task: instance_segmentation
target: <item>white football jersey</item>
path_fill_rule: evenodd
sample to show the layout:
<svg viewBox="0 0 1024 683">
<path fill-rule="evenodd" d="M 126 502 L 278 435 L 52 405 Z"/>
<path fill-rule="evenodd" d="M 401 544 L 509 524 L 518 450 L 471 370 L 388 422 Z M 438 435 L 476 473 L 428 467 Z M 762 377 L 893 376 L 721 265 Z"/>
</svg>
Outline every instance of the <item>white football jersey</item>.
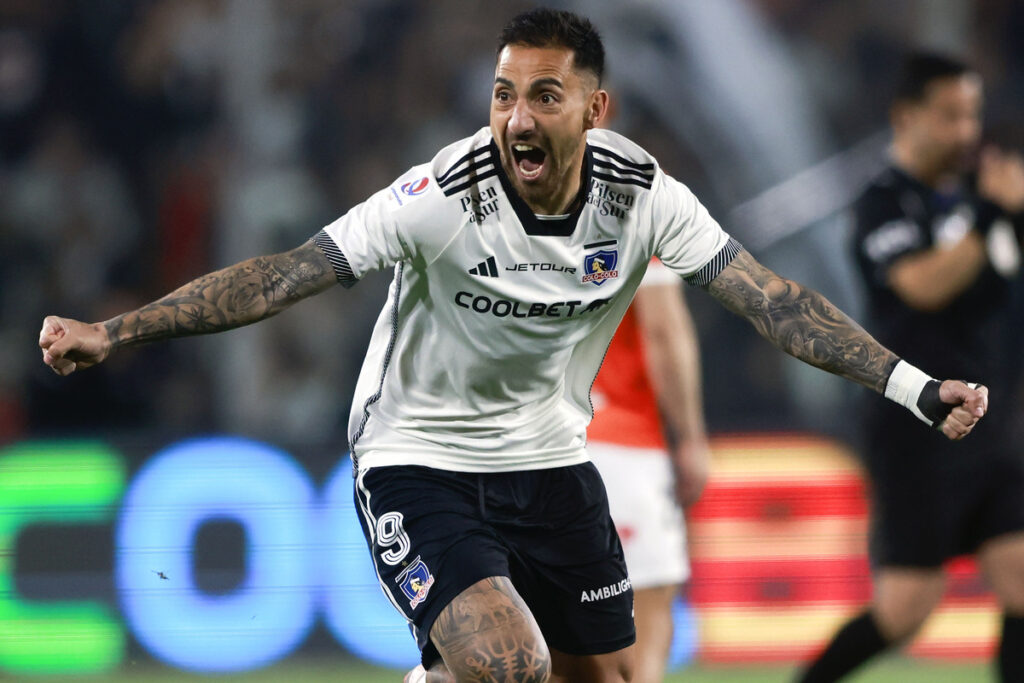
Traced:
<svg viewBox="0 0 1024 683">
<path fill-rule="evenodd" d="M 349 426 L 351 452 L 360 469 L 385 465 L 412 464 L 459 471 L 509 471 L 572 465 L 586 461 L 585 429 L 592 416 L 589 391 L 616 328 L 654 256 L 693 285 L 707 285 L 740 250 L 685 186 L 666 175 L 649 154 L 622 136 L 606 130 L 589 130 L 584 166 L 586 201 L 568 216 L 548 220 L 534 215 L 512 188 L 488 127 L 444 149 L 430 163 L 415 167 L 313 237 L 329 258 L 342 284 L 350 286 L 371 269 L 396 268 L 388 300 L 377 321 L 356 388 Z"/>
</svg>

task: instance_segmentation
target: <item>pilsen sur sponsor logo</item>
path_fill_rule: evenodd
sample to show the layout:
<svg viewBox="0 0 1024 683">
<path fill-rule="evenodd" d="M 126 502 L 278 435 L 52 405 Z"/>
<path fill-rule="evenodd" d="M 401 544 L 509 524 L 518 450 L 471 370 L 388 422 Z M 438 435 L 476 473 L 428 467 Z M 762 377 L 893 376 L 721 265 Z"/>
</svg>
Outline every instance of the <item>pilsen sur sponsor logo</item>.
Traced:
<svg viewBox="0 0 1024 683">
<path fill-rule="evenodd" d="M 631 581 L 627 578 L 615 583 L 601 588 L 590 590 L 583 590 L 581 594 L 581 603 L 601 600 L 620 595 L 631 588 Z"/>
<path fill-rule="evenodd" d="M 636 200 L 633 195 L 613 189 L 607 184 L 595 179 L 591 179 L 591 184 L 585 201 L 594 207 L 601 216 L 613 216 L 617 218 L 624 219 L 634 206 Z"/>
<path fill-rule="evenodd" d="M 498 194 L 494 186 L 485 188 L 476 193 L 471 192 L 461 198 L 460 203 L 463 213 L 470 213 L 470 223 L 482 223 L 489 215 L 497 213 L 499 208 L 498 199 Z"/>
</svg>

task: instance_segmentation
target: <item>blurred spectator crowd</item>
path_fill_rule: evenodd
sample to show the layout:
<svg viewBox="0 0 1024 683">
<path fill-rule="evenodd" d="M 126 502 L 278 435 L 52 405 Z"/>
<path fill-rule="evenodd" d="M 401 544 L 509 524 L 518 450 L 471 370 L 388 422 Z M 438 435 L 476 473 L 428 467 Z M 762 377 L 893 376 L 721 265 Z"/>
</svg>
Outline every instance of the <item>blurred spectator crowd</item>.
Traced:
<svg viewBox="0 0 1024 683">
<path fill-rule="evenodd" d="M 383 0 L 0 0 L 0 352 L 0 442 L 30 435 L 149 431 L 175 433 L 218 430 L 343 441 L 352 387 L 389 275 L 373 276 L 350 291 L 335 290 L 282 314 L 280 322 L 206 338 L 125 351 L 99 367 L 63 380 L 41 365 L 34 340 L 43 316 L 52 313 L 95 322 L 152 300 L 201 273 L 261 253 L 291 248 L 414 164 L 428 160 L 439 147 L 486 125 L 495 36 L 506 18 L 534 3 Z M 727 221 L 734 205 L 884 128 L 887 91 L 901 53 L 914 44 L 931 44 L 967 56 L 985 75 L 992 132 L 1019 147 L 1024 100 L 1024 5 L 1012 0 L 679 0 L 552 4 L 591 13 L 610 43 L 619 31 L 629 39 L 610 46 L 610 89 L 622 94 L 613 126 L 652 149 L 667 170 L 688 184 L 742 240 L 742 228 Z M 712 429 L 806 426 L 797 402 L 779 401 L 786 377 L 776 353 L 699 296 L 690 296 L 704 340 L 706 375 L 744 383 L 743 397 L 731 381 L 705 381 Z M 809 142 L 804 155 L 764 172 L 772 141 L 739 140 L 732 155 L 728 143 L 740 125 L 723 117 L 734 110 L 726 80 L 708 64 L 722 63 L 743 74 L 743 56 L 731 51 L 715 56 L 690 27 L 718 22 L 722 44 L 733 26 L 755 33 L 776 51 L 779 68 L 804 94 L 797 104 L 811 128 L 790 126 Z M 647 55 L 658 63 L 692 64 L 677 88 L 711 101 L 702 120 L 681 107 L 667 113 L 664 85 L 638 78 Z M 747 102 L 756 115 L 795 106 L 783 88 Z M 840 301 L 853 296 L 843 283 L 816 282 L 813 272 L 806 279 Z M 815 240 L 805 240 L 795 254 L 811 261 Z M 741 362 L 724 362 L 725 352 L 741 355 Z M 715 135 L 686 134 L 704 127 Z"/>
</svg>

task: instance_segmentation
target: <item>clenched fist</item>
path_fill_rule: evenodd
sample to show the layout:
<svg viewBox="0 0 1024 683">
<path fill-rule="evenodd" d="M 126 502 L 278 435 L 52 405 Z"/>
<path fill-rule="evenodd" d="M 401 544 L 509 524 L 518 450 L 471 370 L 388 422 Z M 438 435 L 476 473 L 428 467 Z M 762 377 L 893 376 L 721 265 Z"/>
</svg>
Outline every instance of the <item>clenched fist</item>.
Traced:
<svg viewBox="0 0 1024 683">
<path fill-rule="evenodd" d="M 48 315 L 44 320 L 39 337 L 39 344 L 43 354 L 43 362 L 60 375 L 66 376 L 78 369 L 83 369 L 101 362 L 107 358 L 111 349 L 111 344 L 105 329 L 101 324 L 89 324 L 71 319 Z"/>
</svg>

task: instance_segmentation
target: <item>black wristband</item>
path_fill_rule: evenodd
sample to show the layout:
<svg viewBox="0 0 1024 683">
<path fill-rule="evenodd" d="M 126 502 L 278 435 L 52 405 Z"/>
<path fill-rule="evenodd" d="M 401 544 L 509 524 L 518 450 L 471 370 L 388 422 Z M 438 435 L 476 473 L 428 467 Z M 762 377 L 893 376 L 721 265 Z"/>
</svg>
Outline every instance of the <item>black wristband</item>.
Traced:
<svg viewBox="0 0 1024 683">
<path fill-rule="evenodd" d="M 917 407 L 925 417 L 932 421 L 932 427 L 937 427 L 952 411 L 955 406 L 941 401 L 939 391 L 941 384 L 938 380 L 933 379 L 927 382 L 921 392 L 917 400 Z"/>
</svg>

